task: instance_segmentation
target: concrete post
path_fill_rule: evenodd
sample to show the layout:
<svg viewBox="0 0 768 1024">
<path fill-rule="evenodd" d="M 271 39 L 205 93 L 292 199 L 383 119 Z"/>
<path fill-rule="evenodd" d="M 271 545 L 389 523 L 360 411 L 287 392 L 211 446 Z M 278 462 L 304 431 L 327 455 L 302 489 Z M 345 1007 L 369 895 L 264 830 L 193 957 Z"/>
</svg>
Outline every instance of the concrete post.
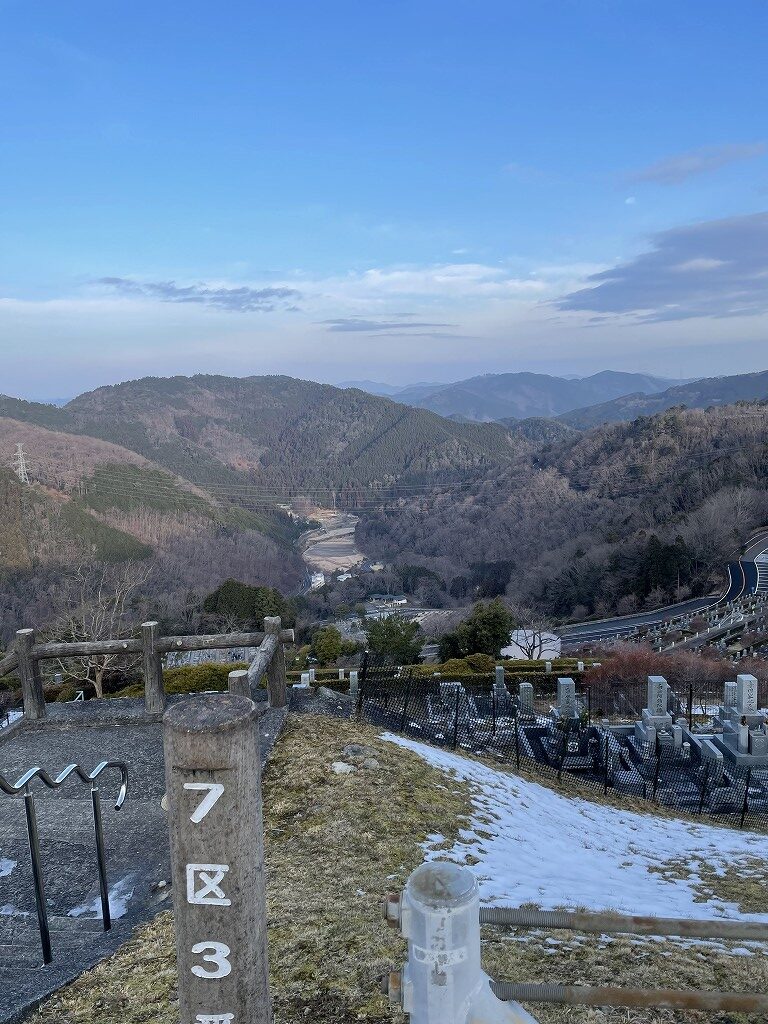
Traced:
<svg viewBox="0 0 768 1024">
<path fill-rule="evenodd" d="M 487 1024 L 535 1024 L 535 1020 L 517 1002 L 501 1002 L 490 990 L 490 977 L 481 968 L 480 942 L 479 893 L 477 883 L 470 869 L 453 863 L 434 862 L 421 865 L 411 874 L 402 897 L 401 910 L 401 929 L 408 942 L 408 961 L 402 975 L 401 998 L 404 1011 L 410 1014 L 410 1024 L 467 1024 L 470 1020 Z"/>
<path fill-rule="evenodd" d="M 345 679 L 345 671 L 343 668 L 339 668 L 338 671 L 338 680 L 340 681 L 344 681 Z"/>
<path fill-rule="evenodd" d="M 358 693 L 358 670 L 351 670 L 349 678 L 349 694 L 356 697 Z"/>
<path fill-rule="evenodd" d="M 268 977 L 261 782 L 255 708 L 250 698 L 226 693 L 194 696 L 168 709 L 164 717 L 164 738 L 177 958 L 180 1024 L 271 1024 L 271 1010 Z"/>
<path fill-rule="evenodd" d="M 247 670 L 233 670 L 228 675 L 228 689 L 229 693 L 250 698 L 250 687 Z"/>
<path fill-rule="evenodd" d="M 279 636 L 281 629 L 281 617 L 264 617 L 264 628 L 265 634 L 277 634 L 278 638 L 276 649 L 267 667 L 267 675 L 269 706 L 273 708 L 285 707 L 287 700 L 287 689 L 285 655 L 283 644 L 279 641 Z"/>
<path fill-rule="evenodd" d="M 155 647 L 160 636 L 158 622 L 151 621 L 141 624 L 142 655 L 145 695 L 145 710 L 149 713 L 161 713 L 165 707 L 165 694 L 163 680 L 162 657 Z"/>
<path fill-rule="evenodd" d="M 505 684 L 505 671 L 503 666 L 497 665 L 495 668 L 495 682 L 497 685 L 504 686 Z"/>
<path fill-rule="evenodd" d="M 29 721 L 42 719 L 46 718 L 47 714 L 39 663 L 32 656 L 31 652 L 36 640 L 34 629 L 23 629 L 16 632 L 16 651 L 18 658 L 18 673 L 20 678 L 23 698 L 24 718 Z"/>
</svg>

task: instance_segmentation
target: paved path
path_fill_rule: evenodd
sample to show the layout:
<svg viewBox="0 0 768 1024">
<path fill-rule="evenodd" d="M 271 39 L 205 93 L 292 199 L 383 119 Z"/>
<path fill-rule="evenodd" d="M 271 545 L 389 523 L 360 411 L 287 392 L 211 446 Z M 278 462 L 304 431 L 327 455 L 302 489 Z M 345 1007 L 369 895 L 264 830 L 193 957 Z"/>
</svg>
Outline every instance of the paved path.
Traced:
<svg viewBox="0 0 768 1024">
<path fill-rule="evenodd" d="M 142 701 L 94 701 L 49 707 L 51 721 L 42 726 L 15 728 L 0 738 L 0 772 L 13 782 L 28 768 L 39 765 L 56 774 L 73 761 L 89 771 L 101 760 L 123 760 L 129 767 L 128 798 L 119 813 L 113 807 L 120 775 L 105 772 L 101 788 L 113 928 L 108 934 L 102 931 L 89 788 L 73 779 L 56 792 L 34 783 L 47 902 L 50 917 L 54 962 L 45 968 L 42 963 L 22 798 L 0 795 L 0 1023 L 15 1022 L 50 993 L 102 959 L 130 936 L 132 928 L 168 905 L 170 872 L 165 811 L 159 805 L 165 789 L 161 723 L 142 719 Z M 258 719 L 263 761 L 285 719 L 285 712 L 268 711 Z"/>
</svg>

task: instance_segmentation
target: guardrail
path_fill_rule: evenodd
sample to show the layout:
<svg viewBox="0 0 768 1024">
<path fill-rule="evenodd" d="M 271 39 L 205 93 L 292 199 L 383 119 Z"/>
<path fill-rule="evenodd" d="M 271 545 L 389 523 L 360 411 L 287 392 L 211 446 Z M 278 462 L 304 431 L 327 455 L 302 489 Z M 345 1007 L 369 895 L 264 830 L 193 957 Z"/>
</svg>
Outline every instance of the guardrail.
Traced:
<svg viewBox="0 0 768 1024">
<path fill-rule="evenodd" d="M 281 707 L 286 704 L 286 681 L 283 643 L 294 641 L 294 630 L 282 628 L 280 617 L 265 617 L 263 631 L 189 636 L 159 636 L 159 623 L 152 621 L 143 623 L 140 628 L 141 638 L 96 641 L 39 643 L 34 629 L 17 630 L 15 649 L 0 660 L 0 677 L 17 670 L 21 684 L 25 721 L 43 720 L 47 715 L 40 665 L 44 660 L 64 660 L 68 658 L 142 654 L 145 710 L 149 713 L 160 714 L 165 708 L 162 656 L 173 651 L 219 650 L 234 647 L 257 647 L 256 655 L 248 671 L 249 682 L 252 690 L 257 687 L 263 674 L 267 676 L 270 706 Z"/>
<path fill-rule="evenodd" d="M 767 923 L 669 919 L 601 913 L 542 911 L 512 908 L 480 908 L 477 882 L 469 868 L 446 862 L 423 864 L 412 873 L 402 894 L 393 892 L 385 899 L 384 916 L 408 941 L 408 959 L 403 970 L 390 973 L 387 986 L 391 1002 L 410 1014 L 411 1024 L 466 1024 L 470 1020 L 531 1024 L 534 1020 L 517 1001 L 593 1006 L 681 1008 L 710 1012 L 768 1013 L 768 995 L 762 993 L 623 988 L 599 986 L 518 983 L 491 979 L 481 968 L 481 924 L 552 930 L 563 929 L 603 934 L 673 935 L 689 937 L 768 941 Z"/>
<path fill-rule="evenodd" d="M 78 764 L 70 764 L 55 778 L 40 767 L 31 768 L 12 785 L 0 772 L 0 791 L 11 796 L 23 795 L 36 906 L 44 965 L 52 962 L 52 952 L 34 794 L 29 786 L 37 778 L 50 789 L 57 789 L 69 778 L 73 776 L 90 787 L 103 926 L 105 931 L 111 930 L 111 920 L 100 796 L 96 780 L 105 770 L 114 769 L 120 771 L 121 783 L 115 805 L 116 811 L 122 807 L 127 794 L 128 776 L 127 766 L 123 762 L 102 761 L 88 774 Z"/>
</svg>

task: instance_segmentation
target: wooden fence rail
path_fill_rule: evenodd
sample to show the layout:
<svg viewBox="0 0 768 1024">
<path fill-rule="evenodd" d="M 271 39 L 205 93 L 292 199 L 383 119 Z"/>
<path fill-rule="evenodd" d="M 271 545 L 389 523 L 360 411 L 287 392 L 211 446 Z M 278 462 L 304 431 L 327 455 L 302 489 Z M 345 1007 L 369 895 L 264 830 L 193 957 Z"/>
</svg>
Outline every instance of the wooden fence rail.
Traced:
<svg viewBox="0 0 768 1024">
<path fill-rule="evenodd" d="M 148 713 L 161 713 L 165 706 L 165 694 L 163 682 L 162 655 L 175 651 L 200 651 L 257 647 L 256 654 L 248 670 L 248 681 L 252 697 L 265 673 L 270 707 L 283 707 L 286 702 L 286 673 L 283 644 L 294 640 L 294 630 L 282 628 L 280 617 L 266 617 L 263 631 L 191 636 L 160 636 L 158 622 L 146 622 L 141 625 L 141 637 L 118 640 L 37 643 L 34 629 L 17 630 L 16 648 L 0 660 L 0 678 L 17 670 L 21 683 L 25 719 L 31 721 L 45 718 L 47 714 L 39 662 L 59 659 L 137 654 L 142 656 L 145 708 Z"/>
</svg>

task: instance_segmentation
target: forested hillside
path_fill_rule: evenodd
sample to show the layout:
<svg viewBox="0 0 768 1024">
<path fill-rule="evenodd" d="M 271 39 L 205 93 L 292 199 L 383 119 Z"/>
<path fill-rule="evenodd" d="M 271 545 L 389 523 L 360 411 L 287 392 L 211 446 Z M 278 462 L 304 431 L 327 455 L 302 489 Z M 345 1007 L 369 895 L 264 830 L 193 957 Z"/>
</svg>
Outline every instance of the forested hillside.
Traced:
<svg viewBox="0 0 768 1024">
<path fill-rule="evenodd" d="M 573 439 L 529 451 L 498 472 L 478 473 L 461 489 L 445 488 L 393 514 L 366 517 L 358 528 L 360 543 L 370 553 L 391 560 L 427 566 L 439 574 L 453 599 L 463 600 L 477 564 L 505 563 L 509 580 L 507 594 L 561 618 L 657 605 L 678 594 L 701 593 L 722 586 L 724 562 L 738 554 L 740 544 L 751 528 L 768 520 L 768 403 L 698 411 L 671 411 L 633 422 L 602 427 Z"/>
<path fill-rule="evenodd" d="M 674 407 L 703 408 L 743 401 L 768 399 L 768 371 L 704 379 L 672 387 L 653 395 L 639 392 L 562 414 L 559 418 L 565 423 L 579 429 L 586 429 L 606 423 L 632 420 L 642 416 L 650 416 Z"/>
<path fill-rule="evenodd" d="M 207 483 L 246 483 L 284 493 L 320 489 L 329 498 L 334 489 L 342 502 L 353 505 L 359 488 L 381 489 L 392 483 L 419 483 L 505 462 L 512 456 L 507 433 L 502 427 L 455 423 L 428 412 L 409 408 L 362 392 L 283 377 L 200 377 L 148 378 L 94 391 L 78 397 L 62 411 L 81 432 L 115 441 L 190 479 Z"/>
<path fill-rule="evenodd" d="M 303 572 L 300 558 L 290 545 L 300 528 L 274 509 L 267 518 L 237 505 L 213 499 L 207 492 L 165 471 L 139 454 L 108 442 L 2 417 L 0 421 L 0 449 L 8 455 L 18 442 L 24 446 L 32 484 L 23 486 L 10 470 L 0 469 L 0 640 L 7 643 L 15 629 L 31 623 L 44 628 L 55 618 L 62 579 L 85 563 L 147 562 L 150 574 L 138 597 L 155 614 L 174 619 L 221 581 L 233 576 L 250 583 L 294 589 Z"/>
</svg>

